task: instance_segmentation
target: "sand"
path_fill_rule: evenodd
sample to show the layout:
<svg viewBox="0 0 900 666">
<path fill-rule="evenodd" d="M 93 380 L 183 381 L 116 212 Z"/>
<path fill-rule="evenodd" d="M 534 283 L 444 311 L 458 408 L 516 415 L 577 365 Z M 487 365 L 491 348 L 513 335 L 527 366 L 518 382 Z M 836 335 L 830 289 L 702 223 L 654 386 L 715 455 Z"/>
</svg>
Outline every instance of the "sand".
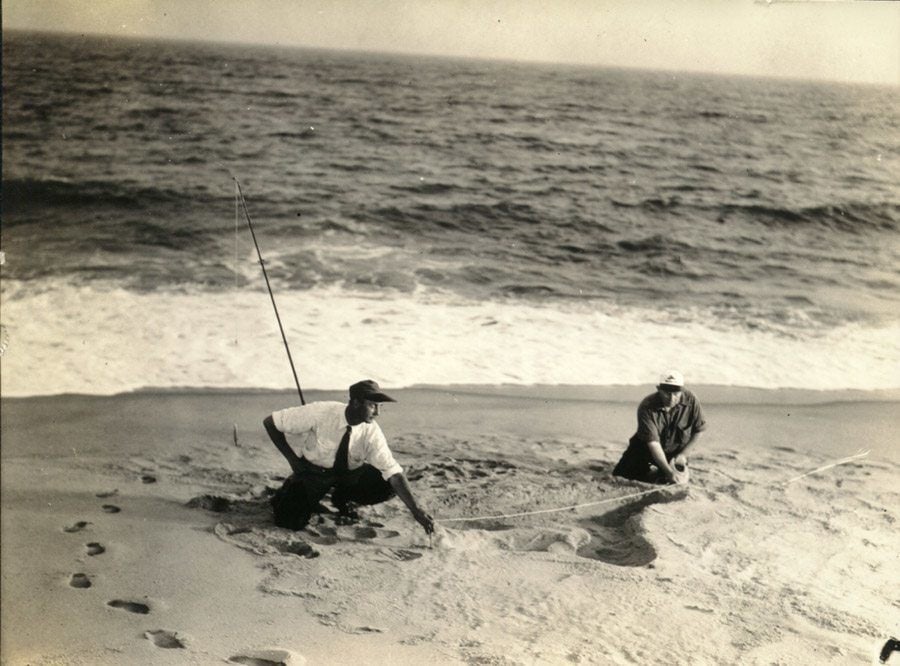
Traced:
<svg viewBox="0 0 900 666">
<path fill-rule="evenodd" d="M 697 387 L 711 426 L 692 460 L 690 486 L 657 488 L 612 479 L 609 473 L 633 429 L 634 408 L 648 387 L 594 389 L 533 387 L 438 387 L 395 391 L 401 403 L 388 406 L 379 420 L 418 497 L 440 522 L 435 537 L 428 539 L 398 500 L 364 510 L 358 524 L 340 526 L 329 514 L 297 534 L 272 526 L 267 499 L 288 469 L 260 426 L 266 413 L 297 402 L 290 393 L 183 392 L 3 399 L 2 404 L 2 656 L 3 664 L 663 664 L 869 664 L 888 636 L 900 634 L 900 597 L 897 593 L 900 501 L 896 395 L 731 390 Z M 864 448 L 870 455 L 790 483 L 785 481 Z M 547 510 L 583 504 L 582 508 L 468 522 L 451 519 Z M 308 392 L 307 400 L 341 398 L 337 393 Z"/>
</svg>

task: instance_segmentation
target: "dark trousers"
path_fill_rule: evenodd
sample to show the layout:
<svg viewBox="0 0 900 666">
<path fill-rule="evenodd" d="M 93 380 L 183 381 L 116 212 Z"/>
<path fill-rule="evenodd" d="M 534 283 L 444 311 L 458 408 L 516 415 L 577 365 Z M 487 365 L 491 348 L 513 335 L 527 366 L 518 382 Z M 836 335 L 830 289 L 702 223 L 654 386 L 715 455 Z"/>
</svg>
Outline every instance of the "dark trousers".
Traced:
<svg viewBox="0 0 900 666">
<path fill-rule="evenodd" d="M 306 526 L 312 514 L 317 512 L 320 502 L 330 490 L 333 505 L 341 509 L 351 502 L 360 505 L 370 505 L 383 502 L 394 496 L 394 490 L 377 469 L 365 463 L 360 468 L 339 474 L 328 468 L 322 468 L 303 460 L 303 468 L 287 479 L 271 499 L 276 526 L 298 531 Z"/>
<path fill-rule="evenodd" d="M 652 462 L 646 442 L 637 439 L 632 437 L 626 450 L 613 470 L 613 475 L 623 478 L 651 483 L 666 483 L 667 479 L 656 467 Z M 671 461 L 677 454 L 666 452 L 667 461 Z"/>
</svg>

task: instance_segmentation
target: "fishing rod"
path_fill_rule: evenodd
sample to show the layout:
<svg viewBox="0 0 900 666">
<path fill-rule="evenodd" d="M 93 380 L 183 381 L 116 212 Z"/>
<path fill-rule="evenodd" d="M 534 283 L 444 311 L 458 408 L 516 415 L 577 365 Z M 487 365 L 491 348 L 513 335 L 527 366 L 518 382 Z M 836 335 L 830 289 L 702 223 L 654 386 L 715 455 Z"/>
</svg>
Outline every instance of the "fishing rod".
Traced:
<svg viewBox="0 0 900 666">
<path fill-rule="evenodd" d="M 301 404 L 306 404 L 284 330 L 265 265 L 255 233 L 254 229 L 242 191 L 241 185 L 236 177 L 232 174 L 232 178 L 235 182 L 237 195 L 251 234 L 268 291 L 282 338 L 298 392 Z"/>
</svg>

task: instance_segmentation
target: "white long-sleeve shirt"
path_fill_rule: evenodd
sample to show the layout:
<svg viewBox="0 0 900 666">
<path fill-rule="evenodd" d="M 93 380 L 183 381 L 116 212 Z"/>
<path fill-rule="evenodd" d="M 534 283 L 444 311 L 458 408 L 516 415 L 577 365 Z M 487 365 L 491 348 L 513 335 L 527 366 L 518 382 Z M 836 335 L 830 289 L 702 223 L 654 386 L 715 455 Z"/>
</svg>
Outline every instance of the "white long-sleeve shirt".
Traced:
<svg viewBox="0 0 900 666">
<path fill-rule="evenodd" d="M 313 464 L 327 468 L 333 467 L 338 447 L 348 424 L 345 415 L 346 404 L 331 401 L 310 403 L 304 406 L 294 407 L 274 412 L 272 416 L 275 427 L 286 435 L 288 442 L 298 454 Z M 356 469 L 366 462 L 379 470 L 385 480 L 403 471 L 402 467 L 396 462 L 379 425 L 374 421 L 370 423 L 365 422 L 352 426 L 348 454 L 348 469 Z"/>
</svg>

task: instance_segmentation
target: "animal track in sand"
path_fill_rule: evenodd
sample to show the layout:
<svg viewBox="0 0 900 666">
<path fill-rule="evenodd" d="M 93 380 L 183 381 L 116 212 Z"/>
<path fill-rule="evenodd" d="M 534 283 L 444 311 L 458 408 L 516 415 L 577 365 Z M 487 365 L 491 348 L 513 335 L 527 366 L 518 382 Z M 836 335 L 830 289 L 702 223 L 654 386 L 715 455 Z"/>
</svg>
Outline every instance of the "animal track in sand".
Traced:
<svg viewBox="0 0 900 666">
<path fill-rule="evenodd" d="M 102 510 L 107 513 L 117 513 L 122 510 L 117 506 L 109 504 L 102 505 Z"/>
<path fill-rule="evenodd" d="M 602 561 L 615 565 L 635 567 L 650 566 L 657 556 L 656 550 L 644 536 L 639 520 L 639 516 L 647 506 L 680 500 L 686 497 L 688 491 L 685 487 L 684 492 L 666 492 L 663 488 L 657 493 L 652 493 L 601 515 L 579 521 L 579 525 L 585 528 L 591 536 L 590 542 L 575 551 L 579 556 Z"/>
<path fill-rule="evenodd" d="M 137 602 L 121 600 L 116 599 L 107 602 L 107 605 L 114 608 L 125 610 L 132 613 L 141 614 L 149 614 L 150 608 L 145 604 Z"/>
<path fill-rule="evenodd" d="M 157 647 L 169 649 L 184 649 L 187 645 L 179 638 L 175 632 L 168 631 L 159 629 L 161 630 L 149 630 L 144 633 L 145 638 L 151 640 Z"/>
<path fill-rule="evenodd" d="M 86 527 L 92 523 L 85 521 L 79 521 L 68 527 L 63 528 L 65 532 L 72 533 L 78 532 L 82 530 Z"/>
<path fill-rule="evenodd" d="M 70 583 L 69 583 L 71 587 L 82 589 L 90 588 L 92 584 L 89 578 L 86 574 L 82 573 L 76 573 L 71 575 Z"/>
<path fill-rule="evenodd" d="M 87 553 L 90 556 L 94 556 L 99 555 L 105 552 L 105 548 L 99 543 L 95 542 L 91 542 L 87 544 L 86 543 Z"/>
</svg>

